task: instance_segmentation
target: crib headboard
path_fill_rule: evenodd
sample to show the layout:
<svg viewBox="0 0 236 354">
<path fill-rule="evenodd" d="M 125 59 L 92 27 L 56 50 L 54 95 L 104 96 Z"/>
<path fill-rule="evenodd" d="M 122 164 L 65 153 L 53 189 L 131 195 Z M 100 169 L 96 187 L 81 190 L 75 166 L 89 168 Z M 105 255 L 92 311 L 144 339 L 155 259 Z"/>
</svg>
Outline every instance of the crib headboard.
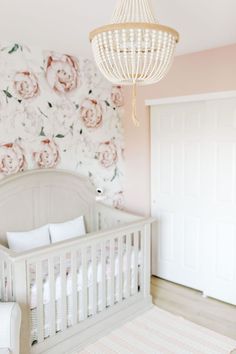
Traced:
<svg viewBox="0 0 236 354">
<path fill-rule="evenodd" d="M 90 231 L 91 225 L 89 225 L 91 219 L 91 215 L 95 201 L 95 193 L 86 179 L 80 177 L 76 174 L 71 172 L 60 170 L 46 170 L 35 170 L 22 173 L 3 179 L 0 183 L 0 243 L 6 245 L 6 231 L 27 231 L 41 226 L 48 223 L 59 222 L 63 222 L 81 215 L 85 216 L 88 231 Z"/>
</svg>

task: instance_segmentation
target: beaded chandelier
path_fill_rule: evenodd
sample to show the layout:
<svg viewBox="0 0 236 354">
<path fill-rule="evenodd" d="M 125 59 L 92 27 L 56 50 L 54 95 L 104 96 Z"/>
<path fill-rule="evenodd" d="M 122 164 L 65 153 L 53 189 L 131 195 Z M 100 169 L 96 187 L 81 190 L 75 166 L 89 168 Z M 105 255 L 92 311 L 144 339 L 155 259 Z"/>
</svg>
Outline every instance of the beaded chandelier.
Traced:
<svg viewBox="0 0 236 354">
<path fill-rule="evenodd" d="M 96 29 L 90 33 L 90 39 L 96 63 L 100 70 L 107 79 L 116 85 L 133 85 L 133 119 L 135 124 L 139 125 L 136 116 L 136 85 L 143 85 L 156 83 L 162 79 L 168 71 L 172 63 L 174 55 L 176 44 L 179 40 L 179 34 L 173 29 L 159 24 L 155 19 L 150 6 L 149 0 L 120 0 L 119 4 L 112 18 L 111 24 Z"/>
</svg>

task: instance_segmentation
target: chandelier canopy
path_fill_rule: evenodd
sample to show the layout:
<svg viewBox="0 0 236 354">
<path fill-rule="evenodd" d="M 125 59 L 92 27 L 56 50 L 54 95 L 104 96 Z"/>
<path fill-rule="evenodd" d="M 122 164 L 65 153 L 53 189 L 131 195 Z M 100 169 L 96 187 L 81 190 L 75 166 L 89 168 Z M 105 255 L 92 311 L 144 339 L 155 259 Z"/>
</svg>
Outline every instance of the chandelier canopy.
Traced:
<svg viewBox="0 0 236 354">
<path fill-rule="evenodd" d="M 136 84 L 152 84 L 161 80 L 167 72 L 171 65 L 176 45 L 179 40 L 179 35 L 175 30 L 169 27 L 158 24 L 151 10 L 149 0 L 120 0 L 119 5 L 115 11 L 110 24 L 96 29 L 90 33 L 90 39 L 96 63 L 101 71 L 108 80 L 115 84 L 127 85 Z"/>
</svg>

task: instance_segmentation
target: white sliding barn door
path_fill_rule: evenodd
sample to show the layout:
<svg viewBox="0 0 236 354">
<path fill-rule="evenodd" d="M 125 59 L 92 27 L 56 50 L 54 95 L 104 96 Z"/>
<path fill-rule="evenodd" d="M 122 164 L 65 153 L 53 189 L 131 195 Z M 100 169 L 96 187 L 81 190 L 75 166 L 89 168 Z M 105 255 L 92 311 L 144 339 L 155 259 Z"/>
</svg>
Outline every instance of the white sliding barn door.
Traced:
<svg viewBox="0 0 236 354">
<path fill-rule="evenodd" d="M 158 221 L 153 237 L 152 250 L 152 271 L 154 275 L 194 288 L 201 290 L 207 295 L 232 303 L 236 304 L 236 99 L 232 98 L 203 102 L 183 103 L 155 106 L 151 110 L 151 182 L 152 214 Z"/>
</svg>

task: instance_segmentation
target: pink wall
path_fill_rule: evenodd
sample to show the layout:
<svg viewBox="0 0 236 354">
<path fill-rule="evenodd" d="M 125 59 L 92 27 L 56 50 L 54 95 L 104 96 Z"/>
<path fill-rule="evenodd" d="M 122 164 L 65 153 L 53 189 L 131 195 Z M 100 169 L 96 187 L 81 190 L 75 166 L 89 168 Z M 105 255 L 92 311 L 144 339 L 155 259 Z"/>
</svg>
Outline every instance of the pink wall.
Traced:
<svg viewBox="0 0 236 354">
<path fill-rule="evenodd" d="M 143 102 L 147 99 L 154 99 L 166 97 L 187 95 L 221 91 L 236 90 L 236 44 L 229 46 L 205 51 L 176 57 L 170 72 L 165 79 L 158 84 L 139 88 L 137 100 L 137 107 L 138 117 L 141 123 L 141 128 L 136 128 L 133 124 L 131 118 L 131 92 L 130 88 L 125 88 L 126 104 L 126 112 L 124 125 L 125 129 L 126 157 L 125 192 L 126 198 L 126 209 L 141 214 L 147 215 L 150 210 L 150 146 L 149 123 L 149 110 Z"/>
</svg>

